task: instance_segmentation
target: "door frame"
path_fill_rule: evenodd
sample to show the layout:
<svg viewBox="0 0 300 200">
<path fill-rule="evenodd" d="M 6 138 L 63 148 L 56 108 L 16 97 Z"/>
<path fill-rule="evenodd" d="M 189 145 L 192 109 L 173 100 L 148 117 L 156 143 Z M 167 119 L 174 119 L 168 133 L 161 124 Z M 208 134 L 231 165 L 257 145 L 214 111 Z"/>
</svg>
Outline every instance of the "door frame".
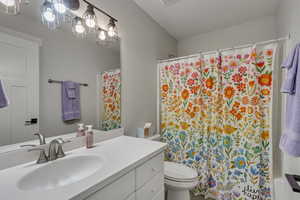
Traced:
<svg viewBox="0 0 300 200">
<path fill-rule="evenodd" d="M 34 132 L 39 132 L 40 128 L 39 126 L 40 122 L 39 109 L 39 86 L 40 80 L 39 76 L 40 60 L 39 61 L 40 55 L 39 50 L 42 45 L 42 41 L 40 38 L 32 36 L 28 34 L 23 33 L 1 26 L 0 27 L 0 40 L 5 43 L 5 41 L 13 41 L 17 42 L 18 46 L 20 46 L 30 50 L 31 53 L 29 55 L 31 58 L 31 62 L 30 62 L 26 64 L 31 65 L 31 69 L 32 71 L 30 72 L 33 76 L 32 82 L 29 85 L 33 87 L 32 89 L 33 95 L 31 99 L 30 100 L 34 101 L 32 105 L 33 105 L 33 107 L 31 115 L 38 119 L 38 123 L 34 126 Z M 0 75 L 0 79 L 6 80 L 9 81 L 13 80 L 5 75 L 5 74 Z"/>
</svg>

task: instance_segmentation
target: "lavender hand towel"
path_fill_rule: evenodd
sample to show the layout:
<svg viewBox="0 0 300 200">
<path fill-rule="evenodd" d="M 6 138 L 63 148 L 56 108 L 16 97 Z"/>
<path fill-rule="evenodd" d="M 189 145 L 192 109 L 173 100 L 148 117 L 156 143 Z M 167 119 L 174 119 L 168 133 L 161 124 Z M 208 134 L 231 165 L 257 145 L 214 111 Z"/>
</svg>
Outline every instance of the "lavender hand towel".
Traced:
<svg viewBox="0 0 300 200">
<path fill-rule="evenodd" d="M 62 86 L 62 111 L 63 121 L 78 120 L 81 118 L 80 103 L 80 85 L 81 84 L 70 81 L 63 81 Z"/>
<path fill-rule="evenodd" d="M 282 93 L 295 94 L 296 86 L 296 80 L 299 62 L 300 48 L 300 44 L 299 44 L 295 46 L 295 47 L 285 61 L 283 62 L 282 67 L 287 69 L 288 71 L 287 75 L 282 87 Z"/>
<path fill-rule="evenodd" d="M 3 83 L 0 79 L 0 108 L 2 108 L 7 107 L 9 103 L 8 104 L 8 99 L 5 92 L 3 84 Z"/>
<path fill-rule="evenodd" d="M 285 124 L 285 128 L 282 134 L 280 145 L 281 150 L 291 155 L 296 157 L 300 157 L 300 74 L 299 70 L 300 60 L 300 44 L 297 44 L 285 61 L 283 63 L 282 67 L 287 69 L 287 75 L 282 87 L 282 93 L 288 93 L 286 105 Z"/>
</svg>

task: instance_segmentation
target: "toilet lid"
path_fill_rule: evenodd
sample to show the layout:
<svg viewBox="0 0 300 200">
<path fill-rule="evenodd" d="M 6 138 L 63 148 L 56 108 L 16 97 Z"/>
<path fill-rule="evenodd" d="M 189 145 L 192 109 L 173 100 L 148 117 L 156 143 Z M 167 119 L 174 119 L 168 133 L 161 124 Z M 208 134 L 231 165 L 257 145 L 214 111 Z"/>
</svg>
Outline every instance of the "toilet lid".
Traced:
<svg viewBox="0 0 300 200">
<path fill-rule="evenodd" d="M 165 177 L 168 179 L 178 181 L 192 181 L 196 179 L 197 179 L 198 175 L 196 170 L 193 169 L 182 164 L 171 162 L 165 162 L 164 165 L 165 168 L 164 169 Z"/>
</svg>

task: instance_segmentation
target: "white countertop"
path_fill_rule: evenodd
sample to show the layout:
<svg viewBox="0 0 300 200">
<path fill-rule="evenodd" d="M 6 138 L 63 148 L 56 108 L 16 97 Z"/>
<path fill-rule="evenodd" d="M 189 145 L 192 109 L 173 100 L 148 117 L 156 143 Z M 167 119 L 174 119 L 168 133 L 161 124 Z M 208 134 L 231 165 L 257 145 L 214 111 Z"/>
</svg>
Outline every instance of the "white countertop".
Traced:
<svg viewBox="0 0 300 200">
<path fill-rule="evenodd" d="M 99 170 L 89 177 L 75 183 L 65 186 L 48 190 L 39 190 L 25 191 L 18 188 L 17 183 L 22 177 L 46 164 L 39 165 L 34 162 L 28 163 L 0 171 L 0 198 L 4 200 L 68 200 L 70 199 L 75 200 L 83 199 L 119 178 L 121 176 L 127 173 L 153 156 L 163 151 L 166 146 L 166 144 L 143 139 L 123 136 L 97 143 L 93 149 L 80 148 L 66 153 L 66 157 L 64 159 L 72 156 L 83 155 L 94 155 L 101 156 L 105 161 L 105 165 Z M 72 166 L 70 166 L 70 170 L 72 170 Z"/>
</svg>

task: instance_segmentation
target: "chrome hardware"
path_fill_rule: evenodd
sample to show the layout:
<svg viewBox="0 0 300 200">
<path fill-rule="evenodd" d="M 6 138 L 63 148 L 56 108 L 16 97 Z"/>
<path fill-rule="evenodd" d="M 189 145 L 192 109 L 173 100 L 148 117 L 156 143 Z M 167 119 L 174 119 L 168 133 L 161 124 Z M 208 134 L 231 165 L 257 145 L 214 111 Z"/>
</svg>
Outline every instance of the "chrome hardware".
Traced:
<svg viewBox="0 0 300 200">
<path fill-rule="evenodd" d="M 28 152 L 36 151 L 40 151 L 40 154 L 38 159 L 36 163 L 39 164 L 40 164 L 48 162 L 49 159 L 48 158 L 46 154 L 44 149 L 40 148 L 36 148 L 32 149 L 29 149 Z"/>
<path fill-rule="evenodd" d="M 33 135 L 38 136 L 40 143 L 40 145 L 42 145 L 46 144 L 45 137 L 40 133 L 36 133 Z"/>
<path fill-rule="evenodd" d="M 45 150 L 41 148 L 37 148 L 29 149 L 28 152 L 35 151 L 40 151 L 40 153 L 39 157 L 37 161 L 37 164 L 41 164 L 49 161 L 53 161 L 59 158 L 61 158 L 65 157 L 65 154 L 63 150 L 62 145 L 63 144 L 70 142 L 72 141 L 65 141 L 61 138 L 58 138 L 53 140 L 49 143 L 48 156 L 46 155 Z"/>
<path fill-rule="evenodd" d="M 28 150 L 28 152 L 35 151 L 39 150 L 40 152 L 39 159 L 38 157 L 37 164 L 41 164 L 47 162 L 48 162 L 48 158 L 46 154 L 44 149 L 39 148 L 36 148 Z M 36 133 L 33 135 L 38 136 L 40 144 L 41 145 L 42 145 L 46 144 L 45 137 L 40 133 Z M 26 144 L 24 145 L 19 146 L 21 147 L 35 147 L 38 145 Z"/>
<path fill-rule="evenodd" d="M 40 133 L 36 133 L 33 135 L 38 136 L 40 145 L 42 145 L 46 144 L 45 137 Z M 20 145 L 21 148 L 26 147 L 35 147 L 38 145 L 32 144 L 23 144 L 25 145 Z"/>
<path fill-rule="evenodd" d="M 24 145 L 20 145 L 21 148 L 26 147 L 36 147 L 37 145 L 30 144 L 26 144 Z"/>
<path fill-rule="evenodd" d="M 49 152 L 48 157 L 49 155 L 49 161 L 51 161 L 55 160 L 59 158 L 65 157 L 65 154 L 62 147 L 62 144 L 70 142 L 71 141 L 65 141 L 61 138 L 57 138 L 59 139 L 55 139 L 50 142 L 49 148 Z"/>
</svg>

